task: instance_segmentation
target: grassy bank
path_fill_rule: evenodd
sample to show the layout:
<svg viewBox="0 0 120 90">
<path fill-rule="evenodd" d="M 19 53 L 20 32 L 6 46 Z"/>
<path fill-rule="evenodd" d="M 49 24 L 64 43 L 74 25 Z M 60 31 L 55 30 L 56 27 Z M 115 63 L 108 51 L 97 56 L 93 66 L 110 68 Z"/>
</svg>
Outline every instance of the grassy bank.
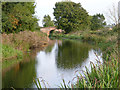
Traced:
<svg viewBox="0 0 120 90">
<path fill-rule="evenodd" d="M 112 30 L 108 30 L 106 27 L 105 29 L 93 31 L 89 30 L 83 31 L 74 31 L 67 34 L 65 34 L 53 33 L 51 36 L 51 38 L 68 39 L 79 40 L 83 42 L 91 42 L 89 43 L 94 44 L 100 47 L 104 54 L 103 53 L 103 58 L 107 57 L 106 56 L 106 52 L 108 54 L 113 51 L 113 48 L 117 46 L 117 39 L 118 33 L 116 29 L 116 28 Z"/>
<path fill-rule="evenodd" d="M 53 38 L 63 38 L 72 39 L 76 39 L 84 41 L 88 41 L 97 42 L 95 43 L 100 42 L 104 42 L 115 41 L 117 37 L 117 33 L 118 35 L 117 31 L 113 30 L 108 30 L 106 27 L 106 29 L 94 31 L 89 30 L 83 31 L 74 31 L 70 33 L 66 34 L 53 33 L 51 36 Z"/>
<path fill-rule="evenodd" d="M 0 44 L 0 47 L 2 47 L 2 68 L 6 68 L 13 64 L 18 62 L 22 60 L 23 53 L 22 52 L 22 51 L 15 49 L 12 47 L 8 45 L 4 45 Z"/>
<path fill-rule="evenodd" d="M 46 44 L 47 46 L 47 36 L 41 32 L 37 31 L 32 32 L 30 31 L 22 31 L 24 32 L 14 33 L 9 34 L 3 33 L 2 36 L 2 44 L 0 44 L 0 47 L 2 47 L 2 67 L 5 68 L 9 67 L 11 65 L 16 63 L 21 60 L 22 60 L 22 59 L 24 52 L 28 52 L 29 50 L 29 53 L 31 49 L 40 48 L 42 49 Z"/>
</svg>

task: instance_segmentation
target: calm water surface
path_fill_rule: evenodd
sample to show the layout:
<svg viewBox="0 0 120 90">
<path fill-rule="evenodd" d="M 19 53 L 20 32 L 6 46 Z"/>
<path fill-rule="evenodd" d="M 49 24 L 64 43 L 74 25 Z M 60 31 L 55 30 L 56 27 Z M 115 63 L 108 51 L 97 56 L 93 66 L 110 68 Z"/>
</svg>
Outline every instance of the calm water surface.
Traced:
<svg viewBox="0 0 120 90">
<path fill-rule="evenodd" d="M 37 53 L 32 52 L 25 56 L 24 60 L 11 68 L 9 68 L 5 70 L 3 70 L 2 81 L 2 86 L 5 87 L 26 88 L 24 87 L 36 87 L 33 82 L 33 78 L 39 78 L 40 81 L 44 80 L 44 83 L 41 82 L 42 86 L 45 87 L 45 86 L 50 88 L 50 87 L 53 88 L 60 86 L 61 83 L 63 78 L 69 86 L 70 83 L 74 83 L 76 82 L 76 78 L 75 77 L 81 73 L 82 75 L 82 70 L 85 70 L 85 65 L 90 71 L 90 61 L 94 63 L 95 64 L 97 63 L 96 59 L 99 59 L 102 63 L 102 53 L 99 48 L 95 48 L 90 45 L 86 43 L 82 43 L 78 41 L 65 40 L 59 41 L 60 40 L 55 40 L 47 46 L 45 50 L 42 51 L 38 51 Z M 97 54 L 98 58 L 96 56 Z M 45 85 L 44 84 L 45 82 Z"/>
</svg>

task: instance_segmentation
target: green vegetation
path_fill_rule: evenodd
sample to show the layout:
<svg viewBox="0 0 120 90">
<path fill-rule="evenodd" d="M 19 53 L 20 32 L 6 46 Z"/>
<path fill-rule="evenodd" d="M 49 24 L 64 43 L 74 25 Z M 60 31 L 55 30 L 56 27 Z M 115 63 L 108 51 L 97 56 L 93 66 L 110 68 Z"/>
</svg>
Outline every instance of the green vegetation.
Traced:
<svg viewBox="0 0 120 90">
<path fill-rule="evenodd" d="M 50 16 L 49 15 L 45 15 L 43 21 L 43 26 L 46 27 L 54 26 L 54 22 L 52 21 Z"/>
<path fill-rule="evenodd" d="M 70 31 L 77 30 L 83 30 L 83 29 L 85 30 L 89 24 L 90 23 L 89 16 L 86 10 L 82 7 L 80 3 L 75 3 L 70 1 L 66 2 L 62 1 L 64 2 L 57 2 L 55 5 L 54 12 L 55 20 L 56 18 L 55 24 L 57 27 L 58 28 L 59 28 L 66 31 L 66 33 L 69 33 Z"/>
<path fill-rule="evenodd" d="M 30 51 L 30 50 L 41 46 L 41 49 L 44 44 L 47 44 L 47 36 L 41 32 L 40 31 L 40 27 L 38 25 L 38 20 L 35 16 L 35 3 L 33 2 L 2 2 L 2 35 L 2 49 L 3 57 L 2 59 L 3 67 L 9 66 L 18 61 L 20 61 L 19 58 L 20 60 L 23 56 L 22 55 L 24 51 Z"/>
<path fill-rule="evenodd" d="M 93 15 L 91 21 L 91 25 L 90 26 L 91 30 L 97 30 L 104 27 L 106 25 L 105 18 L 103 15 L 104 14 L 95 14 L 97 15 Z"/>
<path fill-rule="evenodd" d="M 105 60 L 106 60 L 102 66 L 102 64 L 99 66 L 93 65 L 95 64 L 91 65 L 91 73 L 86 67 L 86 72 L 84 72 L 85 78 L 81 75 L 81 77 L 79 77 L 79 80 L 75 86 L 75 87 L 84 88 L 116 88 L 120 87 L 119 83 L 118 82 L 118 57 L 111 57 L 111 61 L 106 61 L 109 60 L 108 57 L 107 56 Z M 118 53 L 113 52 L 116 54 Z"/>
<path fill-rule="evenodd" d="M 2 47 L 2 67 L 3 69 L 9 67 L 9 66 L 18 62 L 21 60 L 22 60 L 23 55 L 22 51 L 14 49 L 13 47 L 6 45 L 0 44 L 0 47 Z M 11 59 L 12 59 L 12 60 L 11 61 Z"/>
<path fill-rule="evenodd" d="M 80 3 L 75 3 L 71 1 L 64 2 L 64 1 L 62 2 L 57 2 L 55 5 L 54 12 L 55 20 L 56 18 L 55 24 L 57 27 L 58 28 L 66 31 L 66 33 L 68 33 L 72 31 L 85 31 L 90 29 L 93 30 L 97 30 L 102 28 L 106 25 L 105 18 L 103 15 L 104 14 L 97 14 L 92 16 L 91 17 L 88 13 L 81 5 Z"/>
<path fill-rule="evenodd" d="M 2 46 L 2 56 L 3 60 L 9 58 L 14 57 L 14 56 L 18 58 L 22 56 L 22 52 L 18 50 L 16 50 L 13 48 L 7 45 L 1 45 L 0 43 L 0 46 Z"/>
<path fill-rule="evenodd" d="M 34 11 L 35 7 L 34 2 L 2 2 L 2 33 L 4 32 L 9 33 L 18 32 L 26 30 L 29 30 L 34 31 L 38 26 L 37 21 L 39 20 L 32 14 L 35 14 L 35 9 Z"/>
</svg>

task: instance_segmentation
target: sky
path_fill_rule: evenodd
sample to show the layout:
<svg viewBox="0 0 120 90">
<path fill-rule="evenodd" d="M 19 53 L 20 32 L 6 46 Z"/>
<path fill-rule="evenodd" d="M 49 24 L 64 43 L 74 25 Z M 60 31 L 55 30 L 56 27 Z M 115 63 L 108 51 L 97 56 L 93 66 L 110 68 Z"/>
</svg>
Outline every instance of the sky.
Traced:
<svg viewBox="0 0 120 90">
<path fill-rule="evenodd" d="M 120 0 L 70 0 L 76 3 L 79 3 L 80 2 L 83 8 L 86 9 L 89 14 L 89 15 L 93 15 L 99 13 L 103 14 L 105 16 L 107 24 L 111 24 L 114 22 L 110 21 L 110 20 L 107 15 L 109 11 L 110 8 L 112 10 L 113 3 L 116 7 L 117 9 L 118 3 Z M 55 7 L 55 3 L 60 1 L 64 1 L 62 0 L 35 0 L 36 4 L 35 12 L 36 10 L 35 17 L 36 15 L 39 20 L 39 22 L 38 20 L 39 26 L 43 26 L 42 23 L 42 22 L 44 15 L 50 15 L 52 20 L 54 19 L 54 17 L 53 12 L 54 12 L 53 8 Z"/>
</svg>

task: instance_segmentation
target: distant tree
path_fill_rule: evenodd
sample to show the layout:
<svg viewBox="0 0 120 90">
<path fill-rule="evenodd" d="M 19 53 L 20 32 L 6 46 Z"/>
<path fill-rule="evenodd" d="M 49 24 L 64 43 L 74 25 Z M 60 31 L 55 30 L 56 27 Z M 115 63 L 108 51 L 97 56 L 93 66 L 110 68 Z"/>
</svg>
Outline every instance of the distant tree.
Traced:
<svg viewBox="0 0 120 90">
<path fill-rule="evenodd" d="M 80 3 L 76 3 L 66 0 L 68 1 L 64 2 L 66 1 L 58 2 L 55 4 L 54 13 L 53 13 L 55 17 L 56 20 L 55 23 L 57 25 L 57 29 L 58 28 L 62 29 L 66 31 L 66 33 L 68 33 L 73 30 L 79 30 L 83 29 L 82 30 L 88 27 L 90 22 L 88 18 L 89 15 L 88 14 L 86 10 L 82 7 Z"/>
<path fill-rule="evenodd" d="M 95 14 L 97 15 L 93 15 L 91 21 L 91 26 L 90 24 L 91 30 L 96 30 L 102 28 L 106 25 L 105 18 L 103 14 Z"/>
<path fill-rule="evenodd" d="M 42 20 L 43 24 L 44 27 L 54 26 L 54 22 L 52 21 L 50 16 L 49 15 L 45 15 L 43 21 Z"/>
<path fill-rule="evenodd" d="M 107 17 L 110 22 L 115 24 L 116 26 L 117 28 L 118 26 L 118 18 L 119 20 L 118 13 L 119 13 L 118 9 L 119 7 L 114 4 L 113 3 L 112 8 L 109 8 L 106 14 Z"/>
<path fill-rule="evenodd" d="M 35 10 L 35 7 L 34 2 L 3 2 L 2 5 L 2 32 L 6 32 L 9 33 L 22 31 L 27 30 L 31 30 L 31 31 L 35 30 L 35 27 L 38 20 L 37 18 L 33 16 L 35 13 L 34 8 Z"/>
</svg>

